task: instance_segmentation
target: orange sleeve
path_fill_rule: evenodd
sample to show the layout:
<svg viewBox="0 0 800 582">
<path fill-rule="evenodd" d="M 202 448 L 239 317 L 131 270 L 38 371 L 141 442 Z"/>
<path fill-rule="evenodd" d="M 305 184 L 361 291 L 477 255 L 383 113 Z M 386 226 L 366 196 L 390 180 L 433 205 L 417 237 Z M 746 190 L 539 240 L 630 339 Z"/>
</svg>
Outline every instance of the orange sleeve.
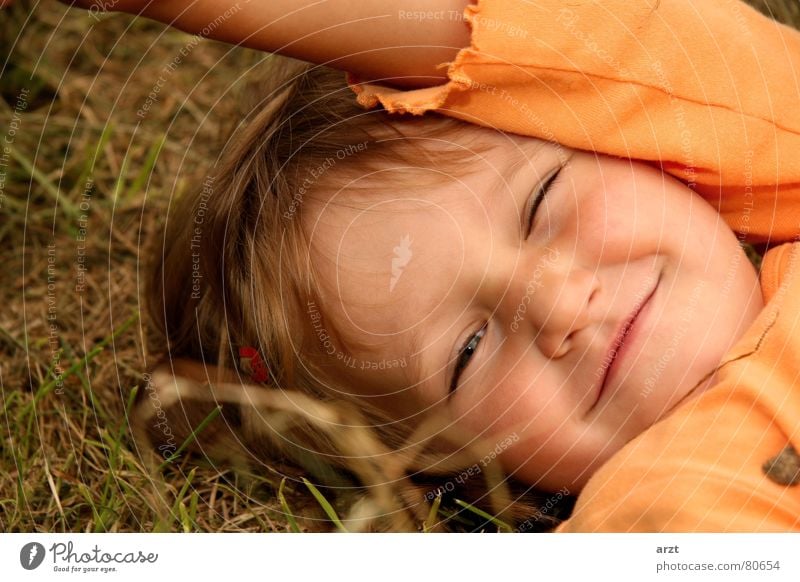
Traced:
<svg viewBox="0 0 800 582">
<path fill-rule="evenodd" d="M 722 213 L 729 225 L 753 242 L 790 240 L 800 234 L 800 42 L 800 33 L 764 16 L 738 0 L 722 3 L 717 0 L 609 0 L 600 2 L 481 0 L 464 11 L 472 31 L 471 46 L 460 51 L 448 69 L 449 82 L 440 86 L 404 92 L 349 78 L 362 106 L 382 105 L 390 112 L 419 114 L 431 110 L 478 124 L 559 142 L 572 147 L 660 164 L 664 170 L 690 184 Z"/>
<path fill-rule="evenodd" d="M 769 302 L 747 334 L 731 350 L 719 372 L 719 383 L 693 400 L 689 400 L 624 447 L 594 474 L 578 499 L 573 515 L 557 529 L 563 532 L 611 531 L 616 532 L 763 532 L 800 531 L 800 487 L 771 479 L 763 467 L 790 444 L 800 452 L 800 369 L 796 366 L 800 358 L 800 243 L 782 245 L 768 254 L 763 267 L 779 285 L 771 289 Z M 797 458 L 783 465 L 787 472 L 797 471 Z"/>
<path fill-rule="evenodd" d="M 776 247 L 772 248 L 764 255 L 759 276 L 762 293 L 765 301 L 769 301 L 778 291 L 783 280 L 792 273 L 792 259 L 795 245 L 788 244 L 784 244 Z"/>
</svg>

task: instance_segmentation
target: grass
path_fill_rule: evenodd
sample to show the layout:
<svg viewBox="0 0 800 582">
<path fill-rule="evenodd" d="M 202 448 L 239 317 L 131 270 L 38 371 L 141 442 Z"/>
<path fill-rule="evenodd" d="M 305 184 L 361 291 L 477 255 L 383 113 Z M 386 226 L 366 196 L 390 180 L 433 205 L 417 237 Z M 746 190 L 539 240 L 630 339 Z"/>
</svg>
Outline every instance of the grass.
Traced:
<svg viewBox="0 0 800 582">
<path fill-rule="evenodd" d="M 235 95 L 245 73 L 267 55 L 203 40 L 195 44 L 173 72 L 165 68 L 193 38 L 158 24 L 122 15 L 102 15 L 97 21 L 86 12 L 51 2 L 19 2 L 0 16 L 0 133 L 13 139 L 7 159 L 0 158 L 4 181 L 0 203 L 0 305 L 0 439 L 0 531 L 86 532 L 301 531 L 347 528 L 335 503 L 303 476 L 288 478 L 269 465 L 258 473 L 237 470 L 184 454 L 188 441 L 153 471 L 131 437 L 130 414 L 134 395 L 144 387 L 143 374 L 158 356 L 147 352 L 148 330 L 142 319 L 140 289 L 145 243 L 160 227 L 170 197 L 202 179 L 202 171 L 215 157 L 216 138 L 237 114 Z M 422 528 L 428 532 L 445 516 L 469 530 L 479 523 L 504 531 L 512 527 L 464 501 L 445 509 L 436 498 Z M 795 1 L 767 2 L 780 21 L 800 23 L 800 9 Z M 165 80 L 150 108 L 139 116 L 159 77 Z M 218 412 L 219 408 L 190 433 L 195 439 Z"/>
<path fill-rule="evenodd" d="M 144 388 L 143 374 L 152 362 L 145 346 L 148 332 L 140 315 L 139 285 L 146 241 L 157 229 L 170 197 L 193 182 L 207 162 L 216 158 L 213 146 L 225 123 L 236 116 L 235 92 L 242 74 L 267 55 L 201 40 L 172 72 L 164 68 L 193 37 L 148 21 L 120 15 L 102 16 L 98 23 L 85 12 L 50 2 L 20 2 L 0 17 L 0 68 L 0 131 L 5 137 L 17 117 L 10 152 L 3 165 L 5 184 L 0 201 L 2 256 L 0 331 L 0 428 L 0 530 L 5 531 L 96 532 L 131 531 L 276 531 L 320 529 L 314 520 L 324 515 L 309 492 L 289 487 L 281 496 L 299 508 L 311 504 L 310 521 L 286 516 L 276 495 L 275 476 L 243 475 L 184 454 L 185 443 L 155 471 L 145 463 L 131 436 L 130 412 L 135 392 Z M 167 80 L 145 117 L 136 115 L 161 74 Z"/>
</svg>

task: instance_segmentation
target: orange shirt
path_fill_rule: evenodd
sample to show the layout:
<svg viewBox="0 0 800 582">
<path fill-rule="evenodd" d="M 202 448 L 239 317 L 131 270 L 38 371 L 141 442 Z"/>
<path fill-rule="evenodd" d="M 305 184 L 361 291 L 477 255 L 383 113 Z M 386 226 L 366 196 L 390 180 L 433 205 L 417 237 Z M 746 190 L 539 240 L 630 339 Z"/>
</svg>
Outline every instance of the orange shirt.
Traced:
<svg viewBox="0 0 800 582">
<path fill-rule="evenodd" d="M 800 33 L 769 19 L 738 0 L 613 0 L 567 3 L 560 0 L 482 0 L 464 12 L 472 27 L 471 47 L 461 50 L 448 70 L 449 82 L 440 86 L 409 91 L 394 90 L 372 84 L 354 85 L 360 103 L 369 108 L 380 102 L 388 111 L 420 114 L 430 109 L 475 123 L 562 143 L 571 147 L 658 163 L 669 173 L 696 185 L 696 191 L 718 209 L 731 227 L 752 242 L 793 240 L 800 228 Z"/>
<path fill-rule="evenodd" d="M 766 476 L 762 466 L 791 442 L 800 451 L 800 349 L 800 243 L 783 244 L 767 253 L 762 269 L 762 289 L 767 305 L 748 332 L 725 357 L 717 385 L 681 406 L 626 445 L 595 473 L 579 496 L 572 517 L 557 529 L 569 532 L 604 531 L 776 531 L 800 531 L 800 487 L 778 484 Z"/>
<path fill-rule="evenodd" d="M 778 484 L 766 476 L 761 466 L 791 442 L 800 447 L 800 264 L 800 214 L 800 33 L 765 17 L 737 0 L 607 0 L 603 2 L 565 3 L 560 0 L 482 0 L 464 12 L 472 28 L 471 47 L 461 50 L 448 70 L 448 84 L 405 92 L 373 84 L 353 85 L 360 103 L 368 108 L 380 103 L 390 112 L 419 114 L 432 110 L 471 122 L 562 143 L 572 147 L 651 162 L 685 181 L 714 206 L 743 241 L 785 243 L 766 253 L 760 281 L 767 305 L 753 326 L 727 355 L 716 386 L 679 407 L 628 444 L 592 477 L 579 497 L 573 516 L 559 527 L 559 531 L 800 531 L 800 487 Z"/>
</svg>

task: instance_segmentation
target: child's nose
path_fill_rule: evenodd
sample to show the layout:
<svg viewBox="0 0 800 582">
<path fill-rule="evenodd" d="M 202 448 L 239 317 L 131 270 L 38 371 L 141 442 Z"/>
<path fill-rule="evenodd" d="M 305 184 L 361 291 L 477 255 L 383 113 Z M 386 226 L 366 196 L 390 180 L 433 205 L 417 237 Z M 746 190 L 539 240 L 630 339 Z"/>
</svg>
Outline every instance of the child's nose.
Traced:
<svg viewBox="0 0 800 582">
<path fill-rule="evenodd" d="M 596 271 L 577 264 L 573 257 L 552 248 L 546 248 L 534 258 L 532 265 L 526 261 L 515 270 L 509 292 L 518 299 L 505 304 L 505 314 L 510 320 L 510 333 L 532 334 L 539 350 L 548 358 L 560 358 L 572 349 L 573 334 L 591 324 L 590 305 L 600 286 Z"/>
</svg>

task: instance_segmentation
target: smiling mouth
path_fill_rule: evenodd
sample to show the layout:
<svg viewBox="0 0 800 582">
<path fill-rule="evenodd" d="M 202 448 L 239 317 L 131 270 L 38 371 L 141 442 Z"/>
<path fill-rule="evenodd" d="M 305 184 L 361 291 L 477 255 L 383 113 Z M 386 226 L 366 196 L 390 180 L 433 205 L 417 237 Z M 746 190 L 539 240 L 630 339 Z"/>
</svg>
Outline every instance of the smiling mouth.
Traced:
<svg viewBox="0 0 800 582">
<path fill-rule="evenodd" d="M 630 345 L 625 343 L 644 308 L 648 305 L 659 285 L 662 276 L 660 272 L 658 278 L 648 295 L 642 303 L 634 309 L 633 313 L 629 317 L 621 326 L 618 331 L 615 339 L 606 353 L 607 354 L 605 359 L 608 363 L 605 369 L 605 373 L 595 401 L 587 412 L 591 412 L 596 407 L 605 391 L 606 386 L 618 361 L 620 358 L 620 354 L 627 345 Z"/>
</svg>

